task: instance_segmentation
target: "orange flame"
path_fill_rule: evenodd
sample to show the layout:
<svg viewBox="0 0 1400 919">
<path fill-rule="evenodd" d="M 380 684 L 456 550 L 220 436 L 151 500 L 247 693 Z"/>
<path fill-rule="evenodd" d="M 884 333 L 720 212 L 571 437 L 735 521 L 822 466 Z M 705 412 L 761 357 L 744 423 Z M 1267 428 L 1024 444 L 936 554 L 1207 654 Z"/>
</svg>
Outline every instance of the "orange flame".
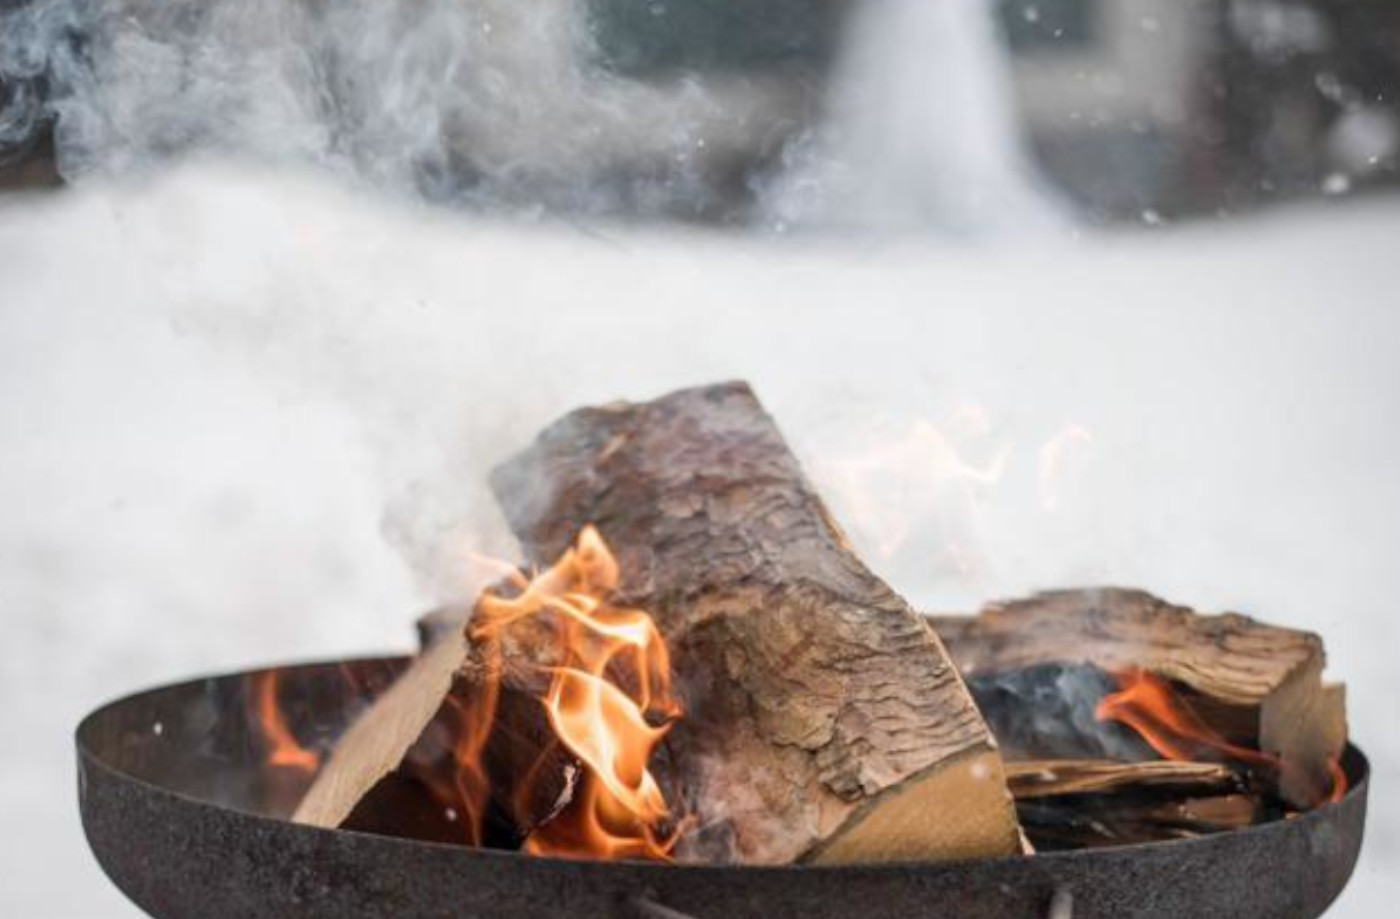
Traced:
<svg viewBox="0 0 1400 919">
<path fill-rule="evenodd" d="M 320 767 L 320 755 L 302 746 L 288 727 L 278 699 L 278 686 L 280 674 L 273 669 L 256 677 L 255 696 L 259 721 L 263 735 L 269 747 L 267 761 L 270 765 L 289 768 L 312 774 Z"/>
<path fill-rule="evenodd" d="M 555 647 L 548 649 L 560 663 L 548 667 L 550 686 L 542 698 L 551 727 L 564 746 L 582 763 L 584 771 L 578 793 L 563 812 L 534 831 L 525 842 L 526 852 L 567 857 L 669 859 L 677 834 L 662 831 L 671 818 L 669 808 L 649 765 L 653 753 L 681 711 L 671 692 L 669 653 L 652 619 L 643 611 L 613 607 L 608 601 L 620 581 L 618 564 L 597 530 L 589 525 L 557 563 L 531 580 L 516 572 L 508 579 L 516 594 L 507 598 L 489 590 L 478 601 L 470 637 L 481 646 L 488 671 L 485 691 L 464 704 L 463 729 L 457 747 L 458 789 L 466 810 L 470 841 L 479 845 L 486 801 L 491 788 L 481 758 L 493 726 L 503 661 L 502 640 L 508 627 L 529 620 L 547 626 Z"/>
<path fill-rule="evenodd" d="M 1133 729 L 1165 759 L 1195 761 L 1212 754 L 1276 772 L 1282 772 L 1284 762 L 1280 757 L 1229 742 L 1207 726 L 1173 691 L 1166 680 L 1139 669 L 1130 669 L 1114 674 L 1121 691 L 1106 696 L 1095 709 L 1095 717 L 1100 721 L 1117 721 Z M 1318 804 L 1336 803 L 1344 798 L 1350 783 L 1338 758 L 1329 758 L 1327 765 L 1331 790 Z"/>
<path fill-rule="evenodd" d="M 482 756 L 492 731 L 499 696 L 501 661 L 499 649 L 494 642 L 487 645 L 487 673 L 478 690 L 464 701 L 452 694 L 447 701 L 457 708 L 460 718 L 455 754 L 456 769 L 453 774 L 456 794 L 455 799 L 461 808 L 460 818 L 466 831 L 466 841 L 473 846 L 481 846 L 484 840 L 484 824 L 490 784 Z"/>
<path fill-rule="evenodd" d="M 1176 696 L 1166 681 L 1141 669 L 1133 668 L 1115 674 L 1121 690 L 1105 697 L 1096 708 L 1095 717 L 1100 721 L 1117 721 L 1135 730 L 1155 750 L 1166 759 L 1191 761 L 1211 752 L 1227 758 L 1259 767 L 1278 768 L 1280 764 L 1278 757 L 1231 743 L 1212 730 Z"/>
<path fill-rule="evenodd" d="M 1333 804 L 1340 802 L 1346 795 L 1349 788 L 1349 782 L 1344 769 L 1338 758 L 1329 758 L 1328 769 L 1332 782 L 1330 791 L 1324 803 Z"/>
</svg>

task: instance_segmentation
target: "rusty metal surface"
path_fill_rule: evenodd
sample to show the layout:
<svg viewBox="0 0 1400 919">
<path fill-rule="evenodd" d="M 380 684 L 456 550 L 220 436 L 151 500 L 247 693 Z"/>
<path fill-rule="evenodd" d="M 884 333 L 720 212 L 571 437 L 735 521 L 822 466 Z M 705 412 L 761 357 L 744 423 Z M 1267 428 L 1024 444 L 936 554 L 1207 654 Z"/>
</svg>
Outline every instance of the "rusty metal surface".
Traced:
<svg viewBox="0 0 1400 919">
<path fill-rule="evenodd" d="M 1119 848 L 953 863 L 812 868 L 671 867 L 651 864 L 570 862 L 299 826 L 283 819 L 307 780 L 297 772 L 262 767 L 266 751 L 248 690 L 261 672 L 212 678 L 162 688 L 114 702 L 90 715 L 77 730 L 81 814 L 90 845 L 107 874 L 135 903 L 156 919 L 375 919 L 500 917 L 504 919 L 632 919 L 649 915 L 706 919 L 839 919 L 874 916 L 938 919 L 1172 919 L 1207 916 L 1222 919 L 1311 919 L 1322 914 L 1348 881 L 1362 842 L 1369 768 L 1360 750 L 1349 750 L 1346 766 L 1354 784 L 1343 801 L 1290 820 L 1210 837 Z M 365 696 L 386 684 L 404 662 L 387 659 L 285 668 L 278 688 L 291 728 L 302 740 L 328 745 Z"/>
</svg>

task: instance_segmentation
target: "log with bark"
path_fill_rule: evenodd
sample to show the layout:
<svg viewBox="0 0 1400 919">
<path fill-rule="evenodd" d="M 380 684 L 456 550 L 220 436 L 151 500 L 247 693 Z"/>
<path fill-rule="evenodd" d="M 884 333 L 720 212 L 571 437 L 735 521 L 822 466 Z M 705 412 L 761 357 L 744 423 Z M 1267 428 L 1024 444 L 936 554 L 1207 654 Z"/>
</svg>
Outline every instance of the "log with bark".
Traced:
<svg viewBox="0 0 1400 919">
<path fill-rule="evenodd" d="M 596 523 L 620 557 L 624 580 L 615 602 L 650 610 L 671 645 L 688 710 L 664 753 L 667 783 L 696 829 L 683 840 L 682 858 L 756 863 L 829 862 L 1006 854 L 1019 850 L 1020 838 L 995 743 L 931 627 L 857 560 L 748 387 L 731 384 L 673 394 L 654 403 L 577 411 L 547 430 L 533 447 L 495 472 L 493 486 L 531 561 L 542 566 L 560 556 L 585 524 Z M 449 612 L 423 623 L 424 652 L 401 680 L 342 738 L 296 815 L 316 825 L 431 833 L 444 772 L 450 773 L 451 714 L 483 686 L 481 650 L 467 637 L 460 612 Z M 539 762 L 546 739 L 539 704 L 510 706 L 510 699 L 536 700 L 539 667 L 526 646 L 519 666 L 502 680 L 500 739 L 493 734 L 486 758 L 500 778 L 495 806 L 521 834 L 549 819 L 569 793 L 572 762 L 549 762 L 538 798 L 523 809 L 511 789 L 511 772 Z M 411 831 L 395 824 L 395 813 L 418 825 Z"/>
<path fill-rule="evenodd" d="M 1231 743 L 1258 749 L 1282 761 L 1278 786 L 1284 799 L 1297 808 L 1311 807 L 1326 799 L 1333 787 L 1335 766 L 1347 736 L 1344 688 L 1322 683 L 1325 656 L 1321 639 L 1314 634 L 1265 625 L 1238 614 L 1207 616 L 1168 603 L 1142 591 L 1108 588 L 1044 593 L 1025 600 L 993 604 L 974 617 L 931 617 L 962 672 L 971 680 L 1049 665 L 1088 665 L 1111 673 L 1138 668 L 1173 683 L 1201 720 Z"/>
<path fill-rule="evenodd" d="M 495 470 L 491 485 L 530 562 L 542 564 L 558 556 L 585 524 L 594 523 L 618 555 L 623 576 L 618 603 L 649 610 L 667 638 L 682 685 L 687 714 L 669 737 L 672 786 L 685 794 L 683 808 L 698 826 L 682 843 L 682 857 L 747 863 L 844 862 L 996 855 L 1019 850 L 1017 823 L 996 746 L 932 627 L 859 561 L 748 386 L 735 383 L 677 392 L 654 402 L 579 410 L 548 428 L 532 447 Z"/>
</svg>

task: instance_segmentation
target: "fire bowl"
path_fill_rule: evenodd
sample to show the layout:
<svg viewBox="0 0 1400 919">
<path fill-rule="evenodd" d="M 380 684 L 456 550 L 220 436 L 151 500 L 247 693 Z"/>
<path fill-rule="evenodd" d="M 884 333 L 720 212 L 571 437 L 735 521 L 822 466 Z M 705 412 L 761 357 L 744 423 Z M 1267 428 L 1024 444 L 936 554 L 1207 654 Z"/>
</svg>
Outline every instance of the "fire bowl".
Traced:
<svg viewBox="0 0 1400 919">
<path fill-rule="evenodd" d="M 305 745 L 327 747 L 356 714 L 404 668 L 406 658 L 385 658 L 304 665 L 211 677 L 159 688 L 118 700 L 90 714 L 77 729 L 79 801 L 86 836 L 103 870 L 135 904 L 156 919 L 471 919 L 482 916 L 506 919 L 861 919 L 872 916 L 937 919 L 1177 919 L 1194 916 L 1243 919 L 1310 919 L 1321 915 L 1343 889 L 1353 870 L 1363 837 L 1369 768 L 1362 751 L 1349 747 L 1343 764 L 1352 785 L 1343 800 L 1291 819 L 1209 836 L 1129 846 L 960 862 L 818 867 L 669 866 L 649 863 L 567 861 L 297 825 L 286 819 L 309 780 L 305 764 L 268 765 L 277 740 L 266 729 L 267 686 L 274 684 L 285 728 Z"/>
</svg>

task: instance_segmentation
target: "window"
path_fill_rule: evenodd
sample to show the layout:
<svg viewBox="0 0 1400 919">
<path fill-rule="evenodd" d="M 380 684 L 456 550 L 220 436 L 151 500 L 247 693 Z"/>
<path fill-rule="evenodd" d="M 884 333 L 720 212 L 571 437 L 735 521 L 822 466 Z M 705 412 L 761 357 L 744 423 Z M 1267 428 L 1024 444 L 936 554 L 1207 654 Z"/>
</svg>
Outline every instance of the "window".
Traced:
<svg viewBox="0 0 1400 919">
<path fill-rule="evenodd" d="M 738 70 L 795 64 L 820 66 L 830 57 L 848 3 L 843 0 L 589 0 L 590 17 L 599 52 L 606 65 L 619 72 L 637 75 L 676 70 Z"/>
</svg>

